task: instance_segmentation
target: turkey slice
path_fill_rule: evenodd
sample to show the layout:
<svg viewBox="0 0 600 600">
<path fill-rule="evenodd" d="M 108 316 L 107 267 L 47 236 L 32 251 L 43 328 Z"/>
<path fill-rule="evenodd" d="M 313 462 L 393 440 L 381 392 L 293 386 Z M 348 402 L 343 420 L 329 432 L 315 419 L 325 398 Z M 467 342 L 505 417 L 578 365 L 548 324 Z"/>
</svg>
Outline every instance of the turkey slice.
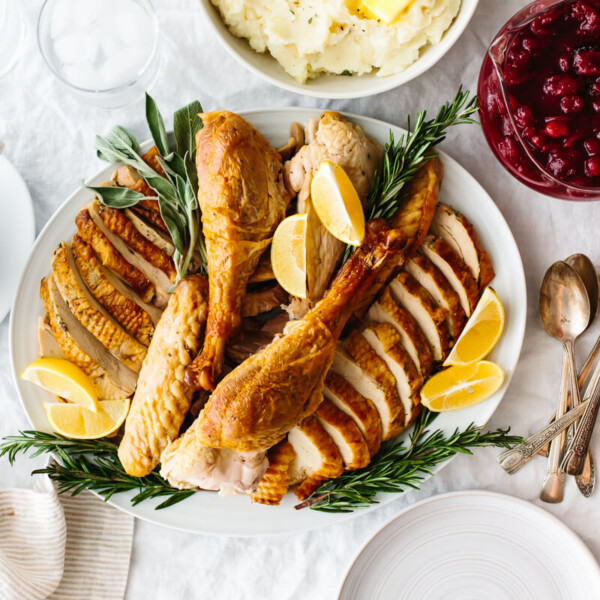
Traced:
<svg viewBox="0 0 600 600">
<path fill-rule="evenodd" d="M 339 409 L 331 402 L 327 399 L 324 399 L 316 410 L 316 415 L 322 427 L 330 436 L 340 453 L 346 470 L 355 470 L 366 466 L 370 461 L 370 456 L 369 449 L 360 431 L 352 418 L 348 415 Z"/>
<path fill-rule="evenodd" d="M 431 348 L 434 360 L 440 362 L 446 357 L 449 351 L 449 334 L 446 322 L 446 311 L 437 306 L 430 294 L 409 273 L 400 273 L 390 284 L 390 289 L 395 300 L 401 304 L 414 318 L 423 332 Z"/>
<path fill-rule="evenodd" d="M 337 408 L 352 418 L 366 441 L 371 456 L 377 453 L 381 445 L 382 433 L 382 426 L 378 411 L 371 400 L 360 393 L 343 377 L 331 369 L 327 375 L 323 392 L 324 397 L 331 401 Z"/>
</svg>

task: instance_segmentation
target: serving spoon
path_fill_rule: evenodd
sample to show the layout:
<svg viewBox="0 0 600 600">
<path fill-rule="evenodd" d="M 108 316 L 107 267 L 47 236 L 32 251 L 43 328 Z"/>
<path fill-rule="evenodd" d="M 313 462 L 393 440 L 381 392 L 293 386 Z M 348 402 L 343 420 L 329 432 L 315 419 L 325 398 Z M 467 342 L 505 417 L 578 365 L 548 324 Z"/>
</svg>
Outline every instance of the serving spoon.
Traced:
<svg viewBox="0 0 600 600">
<path fill-rule="evenodd" d="M 590 304 L 590 315 L 588 327 L 592 324 L 596 317 L 598 310 L 600 294 L 598 277 L 595 266 L 585 254 L 578 253 L 572 255 L 565 259 L 566 263 L 574 269 L 586 287 Z M 591 448 L 588 448 L 582 473 L 574 478 L 578 488 L 584 497 L 590 497 L 594 490 L 596 480 L 595 463 Z M 600 351 L 600 335 L 578 377 L 579 389 L 583 389 L 596 362 Z M 575 427 L 571 426 L 567 435 L 568 439 L 573 437 Z"/>
<path fill-rule="evenodd" d="M 539 308 L 542 324 L 547 334 L 561 342 L 563 349 L 563 361 L 559 401 L 556 413 L 557 420 L 564 415 L 568 407 L 568 393 L 570 388 L 575 407 L 581 402 L 574 357 L 574 341 L 587 328 L 590 318 L 590 303 L 585 285 L 575 270 L 564 261 L 557 261 L 547 270 L 540 289 Z M 566 437 L 564 432 L 550 444 L 548 464 L 540 496 L 541 501 L 553 503 L 561 502 L 564 496 L 565 473 L 559 468 Z"/>
</svg>

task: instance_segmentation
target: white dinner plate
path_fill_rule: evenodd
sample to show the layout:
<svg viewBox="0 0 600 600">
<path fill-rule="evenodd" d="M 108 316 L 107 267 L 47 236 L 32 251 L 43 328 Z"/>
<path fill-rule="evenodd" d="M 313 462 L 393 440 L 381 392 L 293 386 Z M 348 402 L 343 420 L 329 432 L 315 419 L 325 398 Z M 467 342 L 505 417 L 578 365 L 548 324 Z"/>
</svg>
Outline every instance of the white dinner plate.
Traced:
<svg viewBox="0 0 600 600">
<path fill-rule="evenodd" d="M 431 497 L 406 509 L 376 533 L 361 550 L 351 565 L 343 581 L 338 600 L 521 600 L 597 600 L 600 594 L 600 569 L 594 557 L 578 536 L 551 514 L 529 502 L 505 495 L 482 491 L 463 491 Z"/>
<path fill-rule="evenodd" d="M 4 155 L 0 155 L 0 255 L 2 259 L 0 263 L 0 323 L 10 309 L 25 264 L 35 238 L 35 227 L 34 214 L 30 195 L 24 180 L 16 169 Z"/>
<path fill-rule="evenodd" d="M 526 315 L 526 291 L 522 262 L 514 239 L 501 213 L 488 195 L 469 173 L 444 153 L 445 176 L 441 194 L 442 200 L 463 212 L 474 224 L 484 246 L 491 256 L 496 273 L 493 285 L 503 302 L 506 313 L 506 324 L 502 337 L 490 357 L 505 370 L 506 378 L 501 389 L 486 401 L 458 412 L 442 414 L 435 422 L 435 427 L 451 432 L 458 428 L 465 428 L 472 422 L 483 426 L 494 412 L 506 390 L 517 363 L 524 335 Z M 364 510 L 348 514 L 326 514 L 307 509 L 294 511 L 295 496 L 290 492 L 279 507 L 252 504 L 246 496 L 221 498 L 216 493 L 202 492 L 168 509 L 154 511 L 158 502 L 150 501 L 131 507 L 129 500 L 132 494 L 122 494 L 111 497 L 111 503 L 137 517 L 167 526 L 195 532 L 228 535 L 262 535 L 311 529 L 337 523 L 365 512 Z M 60 241 L 70 239 L 76 230 L 74 220 L 81 207 L 92 199 L 90 192 L 80 187 L 56 212 L 37 239 L 18 290 L 18 300 L 11 316 L 10 347 L 12 366 L 16 386 L 29 420 L 36 429 L 50 431 L 42 403 L 50 397 L 44 390 L 17 377 L 38 354 L 37 329 L 37 315 L 42 313 L 42 304 L 39 298 L 39 282 L 50 270 L 51 254 Z M 288 108 L 240 112 L 250 121 L 277 147 L 287 142 L 290 122 L 304 122 L 320 113 L 319 109 Z M 373 119 L 350 115 L 353 121 L 363 126 L 367 133 L 384 145 L 388 140 L 390 128 L 398 136 L 402 134 L 401 129 Z M 111 164 L 88 181 L 92 186 L 107 180 L 114 168 Z M 379 506 L 394 499 L 392 495 L 382 495 Z"/>
</svg>

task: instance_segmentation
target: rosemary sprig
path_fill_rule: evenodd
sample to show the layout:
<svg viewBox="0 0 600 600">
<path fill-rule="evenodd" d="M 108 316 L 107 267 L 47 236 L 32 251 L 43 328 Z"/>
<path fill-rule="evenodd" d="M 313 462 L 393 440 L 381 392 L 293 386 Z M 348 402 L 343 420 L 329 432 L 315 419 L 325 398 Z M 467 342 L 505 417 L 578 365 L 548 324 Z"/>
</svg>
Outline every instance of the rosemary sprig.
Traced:
<svg viewBox="0 0 600 600">
<path fill-rule="evenodd" d="M 206 271 L 206 252 L 201 232 L 200 210 L 196 197 L 197 176 L 195 166 L 195 133 L 203 126 L 198 114 L 203 109 L 197 100 L 177 111 L 174 116 L 174 133 L 176 148 L 171 148 L 162 116 L 153 98 L 146 93 L 146 118 L 153 140 L 160 155 L 158 160 L 164 172 L 164 177 L 141 158 L 139 144 L 134 135 L 122 126 L 115 127 L 106 138 L 96 136 L 96 146 L 98 157 L 110 163 L 123 163 L 137 170 L 148 185 L 156 194 L 162 217 L 168 229 L 176 249 L 174 257 L 178 280 L 186 275 L 194 252 L 198 248 L 203 262 L 202 269 Z M 86 186 L 96 193 L 103 203 L 114 208 L 128 208 L 147 198 L 144 194 L 126 188 L 95 187 Z"/>
<path fill-rule="evenodd" d="M 54 453 L 56 461 L 45 468 L 34 470 L 31 474 L 47 474 L 52 480 L 58 482 L 58 493 L 71 492 L 74 496 L 85 490 L 95 491 L 106 501 L 115 494 L 135 490 L 139 491 L 130 499 L 133 506 L 150 499 L 166 497 L 164 501 L 156 506 L 157 510 L 176 504 L 194 494 L 194 490 L 180 490 L 169 485 L 156 470 L 144 477 L 138 478 L 125 473 L 118 458 L 118 445 L 106 440 L 73 440 L 57 434 L 50 434 L 38 431 L 22 431 L 19 435 L 6 437 L 0 444 L 0 457 L 7 455 L 12 465 L 18 454 L 31 452 L 30 456 L 34 457 L 46 453 Z"/>
<path fill-rule="evenodd" d="M 461 85 L 453 101 L 441 106 L 435 118 L 427 120 L 427 111 L 423 110 L 417 114 L 412 130 L 410 115 L 407 119 L 407 133 L 396 140 L 390 131 L 390 141 L 385 145 L 382 170 L 376 173 L 365 207 L 365 219 L 383 218 L 388 219 L 394 215 L 406 199 L 402 191 L 406 183 L 411 182 L 422 165 L 437 154 L 433 148 L 444 140 L 449 127 L 462 124 L 477 123 L 471 116 L 478 110 L 477 96 L 470 97 L 470 91 L 463 91 Z M 354 246 L 347 246 L 343 259 L 344 263 L 354 250 Z"/>
<path fill-rule="evenodd" d="M 463 431 L 457 430 L 448 437 L 441 429 L 430 433 L 427 429 L 437 415 L 427 410 L 423 410 L 410 437 L 410 444 L 406 447 L 404 438 L 397 438 L 384 445 L 368 466 L 360 470 L 348 472 L 333 480 L 325 482 L 305 501 L 299 504 L 294 508 L 299 509 L 308 507 L 324 512 L 345 513 L 377 503 L 376 494 L 381 493 L 400 493 L 408 489 L 418 489 L 427 476 L 432 475 L 435 467 L 459 453 L 472 455 L 471 448 L 489 446 L 507 448 L 522 441 L 522 437 L 509 435 L 509 429 L 484 432 L 473 424 Z"/>
</svg>

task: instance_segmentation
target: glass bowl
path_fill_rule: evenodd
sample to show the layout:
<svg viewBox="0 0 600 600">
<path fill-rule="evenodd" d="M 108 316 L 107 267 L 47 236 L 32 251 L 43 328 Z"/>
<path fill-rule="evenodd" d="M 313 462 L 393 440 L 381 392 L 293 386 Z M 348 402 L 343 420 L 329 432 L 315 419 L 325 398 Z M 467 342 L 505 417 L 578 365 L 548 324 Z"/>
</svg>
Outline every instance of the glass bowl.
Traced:
<svg viewBox="0 0 600 600">
<path fill-rule="evenodd" d="M 593 105 L 593 111 L 600 113 L 600 94 L 597 109 L 595 100 L 588 97 L 589 83 L 576 68 L 575 53 L 584 51 L 583 44 L 597 43 L 600 57 L 600 30 L 577 39 L 568 63 L 553 62 L 557 48 L 569 47 L 561 36 L 563 31 L 552 29 L 562 25 L 551 25 L 560 13 L 567 26 L 575 27 L 576 3 L 581 0 L 537 0 L 524 8 L 508 21 L 495 37 L 486 54 L 481 68 L 478 85 L 480 119 L 485 138 L 501 164 L 517 179 L 534 190 L 557 198 L 569 200 L 600 200 L 600 177 L 589 176 L 588 159 L 600 165 L 600 114 L 594 115 L 587 104 Z M 567 124 L 582 123 L 584 112 L 572 115 L 564 112 L 569 102 L 560 88 L 555 92 L 547 86 L 547 73 L 554 73 L 555 69 L 561 69 L 570 81 L 577 80 L 578 91 L 587 108 L 578 111 L 588 110 L 593 127 L 583 131 L 569 130 Z M 557 114 L 553 116 L 532 113 L 521 98 L 517 98 L 519 90 L 529 90 L 530 100 L 537 81 L 544 81 L 541 94 L 531 100 L 532 106 L 546 106 L 546 112 L 554 110 Z M 548 124 L 552 120 L 559 121 L 564 130 Z M 551 70 L 534 69 L 545 62 Z M 596 0 L 593 4 L 600 16 L 600 2 Z M 517 69 L 518 59 L 528 66 Z M 573 162 L 558 163 L 566 157 Z M 554 97 L 546 98 L 545 93 L 555 93 Z M 557 128 L 564 136 L 556 135 Z M 529 52 L 536 58 L 528 57 Z"/>
<path fill-rule="evenodd" d="M 89 103 L 106 108 L 113 108 L 125 105 L 140 98 L 156 79 L 160 65 L 158 20 L 151 0 L 45 0 L 39 16 L 37 35 L 39 48 L 46 63 L 52 72 L 66 87 Z"/>
</svg>

